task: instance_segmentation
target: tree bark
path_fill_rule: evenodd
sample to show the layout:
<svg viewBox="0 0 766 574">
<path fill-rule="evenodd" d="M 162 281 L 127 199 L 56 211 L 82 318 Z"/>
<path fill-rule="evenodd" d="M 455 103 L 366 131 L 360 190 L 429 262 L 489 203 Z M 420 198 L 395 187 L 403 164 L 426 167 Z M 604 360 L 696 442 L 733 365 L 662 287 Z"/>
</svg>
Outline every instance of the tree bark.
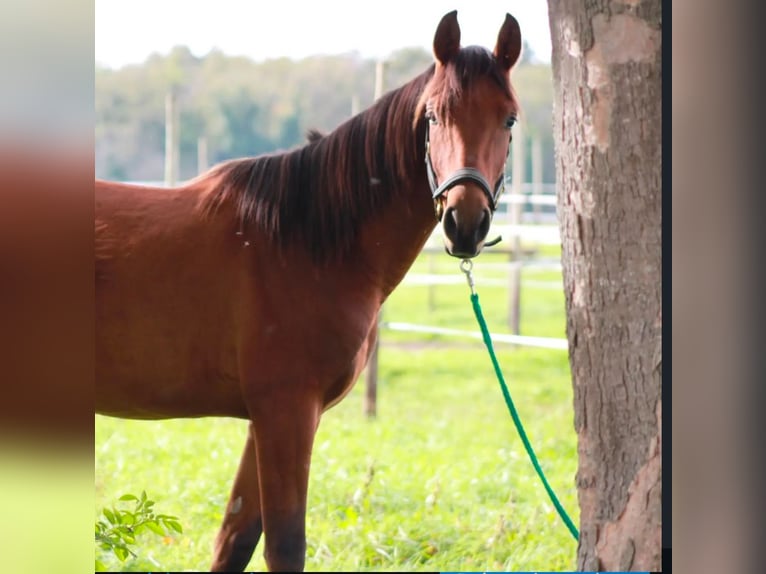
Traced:
<svg viewBox="0 0 766 574">
<path fill-rule="evenodd" d="M 574 390 L 575 427 L 578 434 L 578 470 L 576 479 L 581 516 L 577 564 L 579 570 L 660 570 L 662 517 L 661 416 L 661 327 L 662 323 L 661 228 L 661 0 L 549 0 L 554 86 L 554 137 L 556 145 L 559 214 L 570 361 Z"/>
</svg>

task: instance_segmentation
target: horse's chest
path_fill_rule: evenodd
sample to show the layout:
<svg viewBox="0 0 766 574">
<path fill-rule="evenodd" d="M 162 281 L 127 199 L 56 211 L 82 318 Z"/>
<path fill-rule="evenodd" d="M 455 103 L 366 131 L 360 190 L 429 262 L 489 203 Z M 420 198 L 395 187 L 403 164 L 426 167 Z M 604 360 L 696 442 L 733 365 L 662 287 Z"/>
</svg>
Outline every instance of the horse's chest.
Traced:
<svg viewBox="0 0 766 574">
<path fill-rule="evenodd" d="M 325 409 L 332 407 L 343 399 L 351 390 L 360 374 L 365 367 L 374 349 L 377 337 L 377 323 L 373 322 L 370 326 L 367 336 L 354 355 L 348 363 L 346 368 L 339 371 L 338 375 L 330 384 L 324 394 L 324 399 Z"/>
<path fill-rule="evenodd" d="M 281 274 L 253 284 L 250 320 L 246 320 L 241 331 L 241 353 L 244 358 L 243 375 L 245 381 L 254 381 L 250 386 L 256 396 L 275 384 L 282 388 L 293 387 L 299 392 L 317 393 L 325 408 L 334 405 L 348 393 L 367 362 L 377 334 L 377 318 L 382 298 L 378 289 L 359 277 L 338 271 L 296 278 Z"/>
</svg>

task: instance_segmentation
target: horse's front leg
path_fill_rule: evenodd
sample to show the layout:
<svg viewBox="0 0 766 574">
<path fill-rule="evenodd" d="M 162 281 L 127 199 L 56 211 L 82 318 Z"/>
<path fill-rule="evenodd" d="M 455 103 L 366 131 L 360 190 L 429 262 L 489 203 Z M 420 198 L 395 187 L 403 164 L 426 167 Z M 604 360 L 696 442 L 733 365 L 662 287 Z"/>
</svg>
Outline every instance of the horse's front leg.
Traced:
<svg viewBox="0 0 766 574">
<path fill-rule="evenodd" d="M 221 528 L 216 538 L 214 556 L 210 572 L 243 571 L 249 562 L 262 533 L 261 505 L 255 442 L 253 426 L 250 422 L 246 441 Z"/>
<path fill-rule="evenodd" d="M 318 386 L 310 384 L 304 387 L 287 383 L 283 386 L 273 386 L 266 393 L 261 393 L 250 410 L 254 425 L 260 484 L 262 517 L 265 540 L 264 558 L 270 571 L 303 571 L 306 551 L 305 522 L 307 493 L 311 452 L 322 409 L 322 400 L 318 392 Z"/>
</svg>

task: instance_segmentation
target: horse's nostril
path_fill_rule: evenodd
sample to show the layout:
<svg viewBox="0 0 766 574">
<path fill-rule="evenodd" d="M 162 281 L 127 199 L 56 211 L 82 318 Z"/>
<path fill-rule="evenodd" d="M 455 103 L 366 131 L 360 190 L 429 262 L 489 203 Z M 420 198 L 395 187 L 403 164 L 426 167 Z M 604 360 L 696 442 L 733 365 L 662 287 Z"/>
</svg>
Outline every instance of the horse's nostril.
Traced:
<svg viewBox="0 0 766 574">
<path fill-rule="evenodd" d="M 444 232 L 449 238 L 454 238 L 457 230 L 457 213 L 455 209 L 451 207 L 448 207 L 445 212 L 443 219 Z"/>
</svg>

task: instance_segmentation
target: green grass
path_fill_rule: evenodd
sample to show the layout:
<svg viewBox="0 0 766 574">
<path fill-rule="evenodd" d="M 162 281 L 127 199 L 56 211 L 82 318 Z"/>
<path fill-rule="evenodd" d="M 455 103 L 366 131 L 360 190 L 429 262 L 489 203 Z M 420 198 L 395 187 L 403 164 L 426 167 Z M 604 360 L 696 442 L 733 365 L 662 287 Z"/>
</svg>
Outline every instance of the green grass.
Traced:
<svg viewBox="0 0 766 574">
<path fill-rule="evenodd" d="M 315 443 L 310 480 L 307 520 L 307 571 L 565 570 L 575 568 L 576 544 L 559 518 L 540 483 L 515 432 L 485 350 L 477 342 L 446 349 L 391 344 L 423 340 L 424 336 L 383 331 L 380 356 L 378 418 L 372 421 L 363 416 L 363 379 L 344 401 L 324 415 Z M 126 492 L 139 493 L 144 490 L 157 502 L 156 511 L 179 516 L 185 534 L 139 539 L 140 558 L 121 565 L 114 559 L 106 565 L 127 570 L 203 570 L 209 567 L 213 543 L 244 442 L 245 422 L 223 419 L 149 422 L 96 417 L 96 513 Z M 574 479 L 577 461 L 569 367 L 565 351 L 503 347 L 497 349 L 508 385 L 547 478 L 575 523 L 579 524 Z M 386 302 L 385 319 L 476 330 L 466 286 L 438 286 L 434 310 L 428 310 L 426 287 L 402 287 Z M 558 289 L 523 289 L 522 334 L 564 337 L 563 297 Z M 478 286 L 490 329 L 505 332 L 506 290 L 481 287 L 482 263 L 492 259 L 481 257 L 476 264 Z M 524 277 L 559 282 L 559 274 L 524 272 Z M 248 569 L 265 570 L 260 544 Z M 457 273 L 457 260 L 438 261 L 450 273 Z M 415 272 L 426 272 L 426 261 L 417 261 Z"/>
</svg>

